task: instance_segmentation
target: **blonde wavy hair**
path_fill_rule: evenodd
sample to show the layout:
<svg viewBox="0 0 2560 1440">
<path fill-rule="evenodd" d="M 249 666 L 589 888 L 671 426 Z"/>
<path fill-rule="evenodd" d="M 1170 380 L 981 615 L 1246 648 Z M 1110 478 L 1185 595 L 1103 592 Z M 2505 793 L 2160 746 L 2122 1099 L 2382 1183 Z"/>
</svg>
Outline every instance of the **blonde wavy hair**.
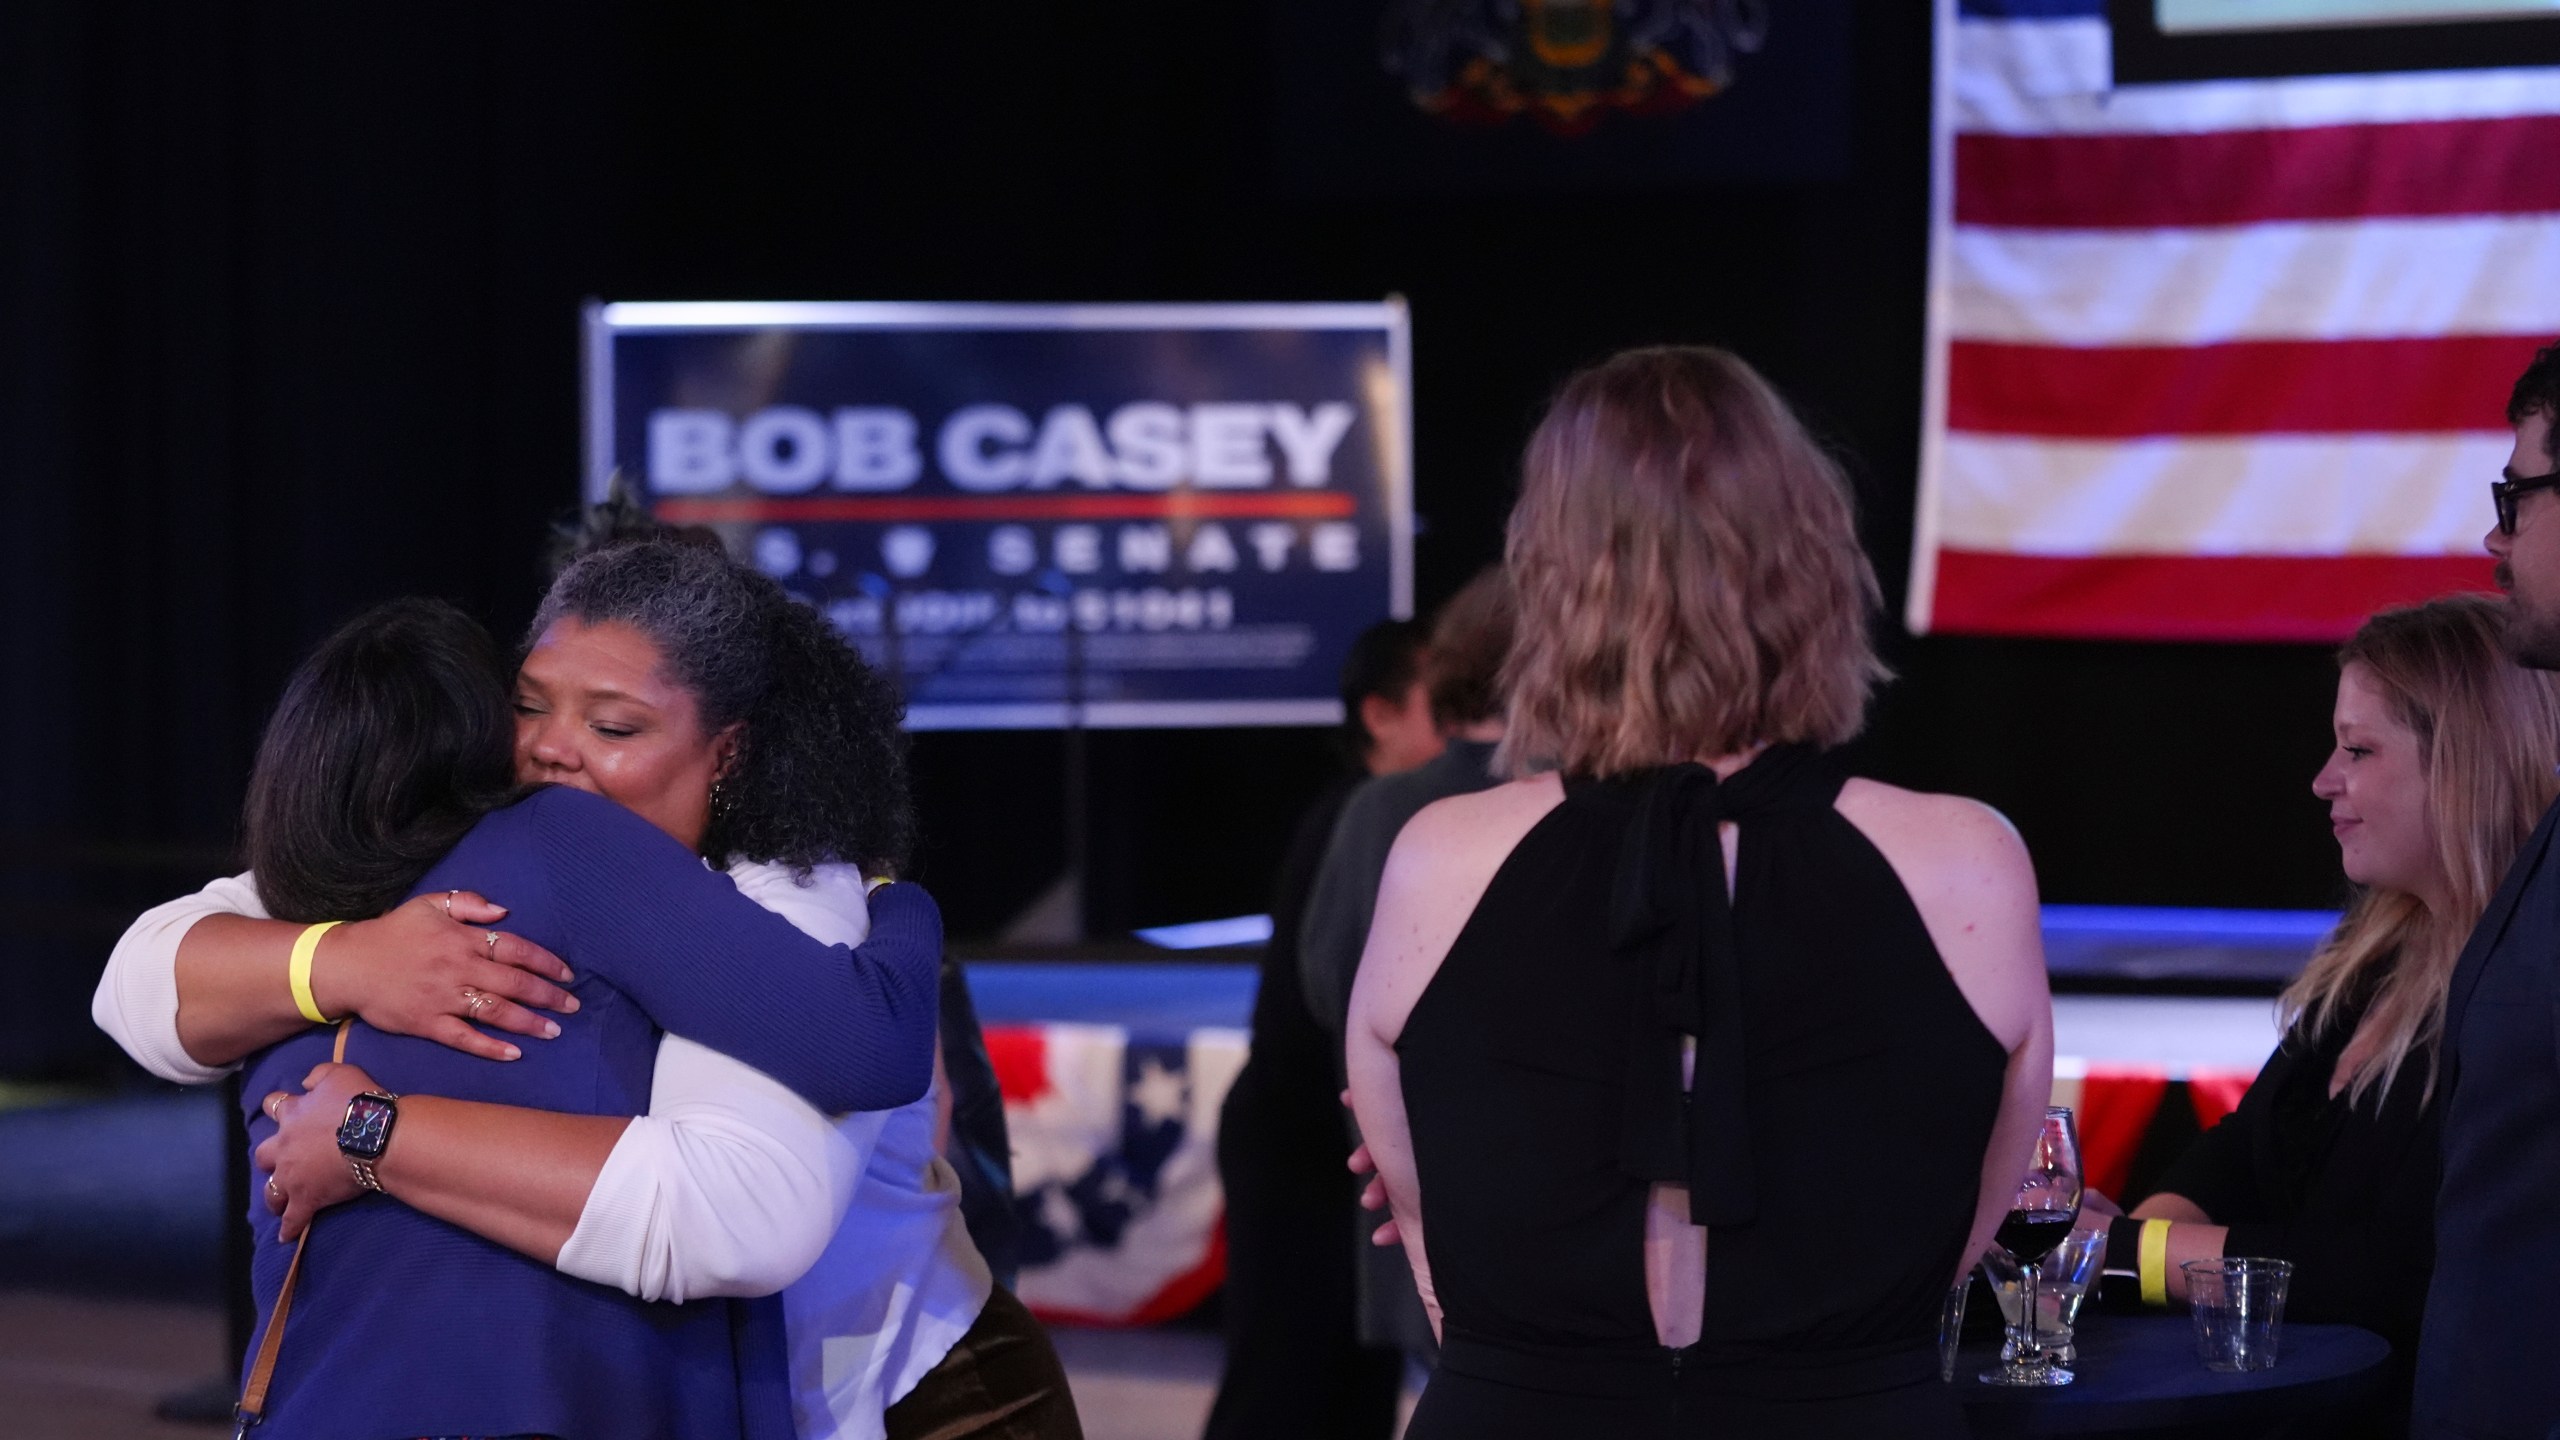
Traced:
<svg viewBox="0 0 2560 1440">
<path fill-rule="evenodd" d="M 1550 768 L 1598 776 L 1740 752 L 1759 742 L 1842 743 L 1860 730 L 1871 688 L 1886 676 L 1867 631 L 1881 595 L 1857 536 L 1846 478 L 1766 381 L 1734 354 L 1700 346 L 1626 351 L 1567 380 L 1527 445 L 1521 495 L 1509 519 L 1505 557 L 1519 608 L 1516 634 L 1504 675 L 1509 723 L 1497 765 L 1514 775 Z"/>
<path fill-rule="evenodd" d="M 2417 741 L 2427 785 L 2426 804 L 2447 899 L 2447 914 L 2434 914 L 2407 892 L 2362 886 L 2306 968 L 2279 1000 L 2282 1023 L 2316 1034 L 2364 997 L 2363 1035 L 2346 1054 L 2349 1102 L 2390 1090 L 2413 1055 L 2425 1057 L 2424 1099 L 2433 1093 L 2450 978 L 2463 945 L 2539 817 L 2560 790 L 2560 676 L 2517 666 L 2502 649 L 2505 604 L 2487 596 L 2463 595 L 2378 613 L 2366 621 L 2339 653 L 2339 667 L 2361 666 Z"/>
</svg>

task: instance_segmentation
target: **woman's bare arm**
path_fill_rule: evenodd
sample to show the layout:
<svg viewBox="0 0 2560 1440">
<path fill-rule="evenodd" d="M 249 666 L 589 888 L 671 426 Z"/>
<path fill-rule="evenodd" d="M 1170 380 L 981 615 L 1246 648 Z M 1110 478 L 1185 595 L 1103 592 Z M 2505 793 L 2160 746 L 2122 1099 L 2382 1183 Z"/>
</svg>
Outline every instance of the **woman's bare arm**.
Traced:
<svg viewBox="0 0 2560 1440">
<path fill-rule="evenodd" d="M 1395 1047 L 1407 1019 L 1513 844 L 1563 797 L 1560 784 L 1549 776 L 1433 804 L 1408 823 L 1390 852 L 1351 999 L 1345 1054 L 1351 1101 L 1362 1137 L 1387 1194 L 1391 1213 L 1436 1335 L 1442 1319 L 1426 1251 L 1424 1214 Z"/>
<path fill-rule="evenodd" d="M 2163 1191 L 2148 1198 L 2132 1212 L 2135 1218 L 2174 1221 L 2168 1232 L 2166 1287 L 2171 1299 L 2183 1303 L 2189 1298 L 2183 1266 L 2187 1261 L 2221 1259 L 2227 1246 L 2228 1228 L 2213 1223 L 2211 1216 L 2189 1198 Z M 2111 1259 L 2110 1264 L 2127 1263 Z"/>
<path fill-rule="evenodd" d="M 385 1193 L 417 1209 L 551 1264 L 574 1232 L 601 1170 L 631 1121 L 629 1117 L 576 1115 L 412 1094 L 401 1098 L 391 1140 L 375 1170 Z M 280 1091 L 265 1098 L 263 1109 L 279 1126 L 255 1151 L 255 1164 L 275 1177 L 268 1204 L 283 1215 L 282 1238 L 300 1236 L 318 1211 L 362 1194 L 351 1168 L 336 1146 L 337 1125 L 354 1096 L 379 1087 L 365 1071 L 347 1064 L 323 1064 L 310 1073 L 301 1096 Z"/>
<path fill-rule="evenodd" d="M 1843 792 L 1838 808 L 1881 850 L 1901 879 L 1955 983 L 1984 1026 L 2007 1053 L 2002 1095 L 1983 1163 L 1975 1222 L 1954 1281 L 1961 1278 L 1988 1245 L 2019 1184 L 2051 1093 L 2053 1052 L 2051 1001 L 2041 942 L 2041 922 L 2033 864 L 2021 838 L 2002 816 L 1984 805 L 1957 797 L 1919 794 L 1855 780 Z"/>
<path fill-rule="evenodd" d="M 139 1065 L 177 1084 L 203 1084 L 218 1079 L 248 1054 L 309 1027 L 288 984 L 288 957 L 306 926 L 267 918 L 251 875 L 217 879 L 199 891 L 156 907 L 134 920 L 114 947 L 93 999 L 92 1017 Z M 537 1038 L 553 1033 L 553 1022 L 526 1007 L 572 1012 L 578 1003 L 554 982 L 567 983 L 571 973 L 552 953 L 522 937 L 501 932 L 492 953 L 485 925 L 501 924 L 507 911 L 468 891 L 415 898 L 381 917 L 344 924 L 323 934 L 314 953 L 311 980 L 315 1002 L 330 1016 L 356 1015 L 386 1032 L 426 1037 L 487 1059 L 513 1058 L 516 1048 L 468 1021 Z M 473 993 L 489 997 L 473 1007 Z"/>
<path fill-rule="evenodd" d="M 473 1028 L 466 991 L 497 997 L 479 1007 L 478 1024 L 530 1037 L 550 1038 L 557 1024 L 532 1009 L 574 1013 L 578 1002 L 561 987 L 573 978 L 567 966 L 541 945 L 501 929 L 493 950 L 487 927 L 501 926 L 507 911 L 470 891 L 414 897 L 381 917 L 344 923 L 322 935 L 313 954 L 310 980 L 315 1003 L 332 1018 L 353 1014 L 388 1033 L 418 1036 L 488 1059 L 514 1059 L 518 1047 Z M 223 1067 L 309 1027 L 287 984 L 288 958 L 305 925 L 238 913 L 206 913 L 186 926 L 167 962 L 175 969 L 176 1037 L 190 1059 L 207 1067 Z M 115 964 L 158 964 L 157 955 L 120 949 Z"/>
</svg>

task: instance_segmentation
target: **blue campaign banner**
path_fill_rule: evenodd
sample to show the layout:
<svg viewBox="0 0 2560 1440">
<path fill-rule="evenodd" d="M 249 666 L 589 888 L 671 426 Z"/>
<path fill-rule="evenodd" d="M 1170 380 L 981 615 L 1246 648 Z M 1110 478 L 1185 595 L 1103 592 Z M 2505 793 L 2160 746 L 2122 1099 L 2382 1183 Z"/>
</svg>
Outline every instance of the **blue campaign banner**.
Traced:
<svg viewBox="0 0 2560 1440">
<path fill-rule="evenodd" d="M 1410 325 L 1400 301 L 1365 304 L 1113 305 L 610 303 L 588 309 L 588 492 L 600 499 L 617 475 L 661 520 L 716 529 L 730 548 L 824 611 L 872 661 L 903 677 L 914 729 L 1337 724 L 1337 667 L 1363 627 L 1411 611 Z"/>
</svg>

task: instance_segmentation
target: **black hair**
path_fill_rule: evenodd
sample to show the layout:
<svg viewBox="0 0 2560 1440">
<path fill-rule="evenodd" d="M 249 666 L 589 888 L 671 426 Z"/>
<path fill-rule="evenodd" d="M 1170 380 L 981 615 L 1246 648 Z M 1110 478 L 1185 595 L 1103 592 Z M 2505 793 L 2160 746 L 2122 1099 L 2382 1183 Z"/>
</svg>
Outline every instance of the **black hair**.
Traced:
<svg viewBox="0 0 2560 1440">
<path fill-rule="evenodd" d="M 2542 414 L 2560 429 L 2560 340 L 2539 349 L 2513 387 L 2507 409 L 2507 421 L 2512 426 L 2520 425 L 2531 415 Z M 2554 450 L 2560 450 L 2560 442 L 2555 442 Z"/>
<path fill-rule="evenodd" d="M 710 853 L 803 867 L 834 857 L 853 862 L 870 872 L 899 872 L 911 858 L 917 831 L 909 790 L 903 698 L 886 676 L 866 663 L 818 611 L 777 591 L 777 603 L 768 620 L 772 679 L 747 716 L 747 744 L 723 787 L 723 801 L 706 837 Z"/>
<path fill-rule="evenodd" d="M 244 807 L 245 847 L 263 904 L 277 918 L 307 922 L 369 918 L 393 907 L 482 816 L 514 799 L 513 728 L 505 670 L 490 635 L 472 618 L 442 600 L 402 599 L 366 611 L 325 639 L 293 673 L 264 732 Z"/>
<path fill-rule="evenodd" d="M 1408 619 L 1387 619 L 1369 626 L 1354 640 L 1339 673 L 1339 692 L 1344 715 L 1337 739 L 1346 759 L 1354 765 L 1362 763 L 1375 747 L 1376 737 L 1370 733 L 1362 715 L 1362 702 L 1375 695 L 1400 704 L 1421 678 L 1427 631 L 1420 621 Z"/>
<path fill-rule="evenodd" d="M 562 618 L 629 625 L 655 644 L 668 676 L 693 695 L 706 734 L 744 722 L 739 757 L 721 784 L 702 843 L 706 855 L 807 868 L 833 860 L 891 872 L 905 866 L 915 846 L 916 826 L 909 789 L 903 700 L 892 682 L 865 662 L 817 611 L 791 597 L 768 577 L 681 536 L 653 536 L 611 543 L 578 558 L 560 573 L 537 613 L 528 642 Z"/>
</svg>

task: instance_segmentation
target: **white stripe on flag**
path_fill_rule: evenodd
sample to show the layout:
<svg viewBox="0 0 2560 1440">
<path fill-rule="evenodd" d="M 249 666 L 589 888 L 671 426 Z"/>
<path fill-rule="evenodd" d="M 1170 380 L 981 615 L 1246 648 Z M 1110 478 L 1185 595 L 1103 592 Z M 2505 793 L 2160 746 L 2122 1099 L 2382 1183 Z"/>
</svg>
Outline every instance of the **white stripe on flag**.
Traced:
<svg viewBox="0 0 2560 1440">
<path fill-rule="evenodd" d="M 1938 543 L 1950 548 L 2052 556 L 2161 553 L 2205 555 L 2474 554 L 2493 519 L 2487 488 L 2508 458 L 2512 437 L 2502 432 L 2405 436 L 2286 436 L 2086 442 L 1949 434 L 1946 439 Z"/>
<path fill-rule="evenodd" d="M 2044 231 L 1962 226 L 1953 231 L 1949 266 L 1951 336 L 1958 339 L 2073 345 L 2206 344 L 2237 340 L 2379 338 L 2484 333 L 2560 333 L 2560 214 L 2282 223 L 2229 228 L 2116 231 Z"/>
<path fill-rule="evenodd" d="M 2034 122 L 2049 108 L 2075 115 L 2104 100 L 2112 81 L 2111 33 L 2105 19 L 1961 21 L 1955 26 L 1954 119 L 1957 131 L 2043 133 L 2052 127 Z"/>
<path fill-rule="evenodd" d="M 2109 90 L 2112 82 L 2111 36 L 2106 20 L 2093 19 L 1960 21 L 1955 30 L 1955 119 L 1959 131 L 1998 128 L 1972 123 L 1974 113 L 2032 115 L 2048 103 L 2076 110 Z"/>
<path fill-rule="evenodd" d="M 2008 134 L 2147 134 L 2496 118 L 2560 113 L 2560 69 L 2544 67 L 2133 85 L 2109 90 L 2109 35 L 2103 20 L 2067 21 L 1963 22 L 1959 27 L 1953 118 L 1958 132 Z"/>
</svg>

